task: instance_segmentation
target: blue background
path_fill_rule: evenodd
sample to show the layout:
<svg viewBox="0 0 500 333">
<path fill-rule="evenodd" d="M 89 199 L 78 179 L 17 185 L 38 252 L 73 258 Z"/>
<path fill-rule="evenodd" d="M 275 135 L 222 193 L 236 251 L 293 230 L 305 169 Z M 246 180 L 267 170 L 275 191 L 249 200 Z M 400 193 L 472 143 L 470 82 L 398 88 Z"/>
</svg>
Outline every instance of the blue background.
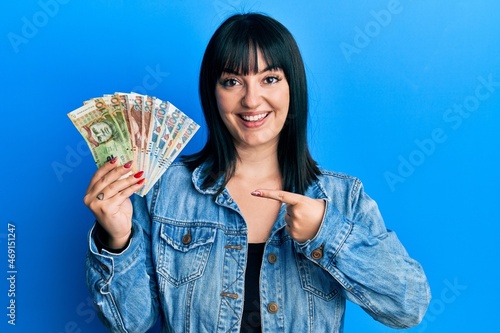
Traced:
<svg viewBox="0 0 500 333">
<path fill-rule="evenodd" d="M 198 67 L 208 39 L 224 17 L 240 10 L 265 12 L 283 22 L 296 37 L 305 59 L 310 90 L 310 144 L 314 157 L 324 167 L 358 176 L 364 183 L 367 191 L 379 204 L 388 227 L 395 230 L 411 255 L 424 265 L 434 297 L 423 323 L 409 332 L 500 332 L 498 297 L 499 219 L 494 210 L 498 209 L 500 96 L 500 2 L 492 0 L 440 0 L 326 1 L 156 0 L 128 1 L 27 0 L 2 2 L 0 10 L 0 89 L 2 108 L 2 191 L 0 229 L 0 332 L 103 332 L 90 301 L 84 279 L 85 238 L 93 220 L 81 199 L 95 166 L 82 137 L 65 115 L 87 99 L 109 93 L 134 90 L 169 100 L 199 123 L 203 123 L 197 92 Z M 9 223 L 16 226 L 16 326 L 8 325 L 7 236 Z M 359 308 L 349 304 L 346 316 L 346 332 L 394 332 L 374 321 Z M 202 128 L 185 151 L 194 152 L 202 146 L 206 132 Z"/>
</svg>

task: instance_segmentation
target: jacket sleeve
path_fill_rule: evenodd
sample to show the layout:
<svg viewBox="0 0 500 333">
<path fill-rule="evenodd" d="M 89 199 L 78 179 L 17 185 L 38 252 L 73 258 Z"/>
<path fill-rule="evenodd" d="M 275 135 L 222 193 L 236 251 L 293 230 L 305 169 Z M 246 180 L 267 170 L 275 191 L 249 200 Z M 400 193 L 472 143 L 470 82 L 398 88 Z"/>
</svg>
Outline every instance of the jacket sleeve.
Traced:
<svg viewBox="0 0 500 333">
<path fill-rule="evenodd" d="M 99 252 L 94 239 L 95 225 L 89 233 L 89 249 L 86 262 L 86 274 L 87 284 L 94 301 L 98 315 L 106 328 L 111 332 L 144 332 L 154 325 L 157 319 L 159 309 L 157 287 L 151 260 L 150 221 L 144 200 L 134 195 L 134 212 L 132 237 L 127 248 L 118 254 L 110 253 L 104 249 Z"/>
<path fill-rule="evenodd" d="M 375 319 L 390 327 L 397 328 L 408 328 L 419 324 L 427 309 L 431 296 L 426 276 L 420 264 L 410 257 L 394 232 L 386 228 L 376 203 L 364 193 L 361 183 L 356 178 L 356 183 L 349 198 L 350 205 L 346 211 L 350 218 L 340 212 L 331 201 L 327 201 L 325 215 L 317 235 L 312 240 L 296 245 L 299 251 L 331 274 L 343 288 L 343 293 L 346 298 L 359 305 Z"/>
</svg>

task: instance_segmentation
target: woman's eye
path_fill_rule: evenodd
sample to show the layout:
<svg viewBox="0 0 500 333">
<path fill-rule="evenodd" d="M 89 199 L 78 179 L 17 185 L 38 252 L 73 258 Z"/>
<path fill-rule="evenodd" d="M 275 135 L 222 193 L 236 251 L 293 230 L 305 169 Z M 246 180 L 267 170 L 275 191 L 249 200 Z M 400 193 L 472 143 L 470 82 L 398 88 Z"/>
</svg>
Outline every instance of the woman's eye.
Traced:
<svg viewBox="0 0 500 333">
<path fill-rule="evenodd" d="M 233 78 L 229 78 L 222 80 L 222 85 L 225 87 L 232 87 L 237 85 L 238 83 L 239 82 L 235 79 Z"/>
<path fill-rule="evenodd" d="M 265 81 L 266 84 L 274 84 L 280 81 L 280 78 L 276 76 L 268 76 L 270 77 L 266 77 L 264 81 Z"/>
</svg>

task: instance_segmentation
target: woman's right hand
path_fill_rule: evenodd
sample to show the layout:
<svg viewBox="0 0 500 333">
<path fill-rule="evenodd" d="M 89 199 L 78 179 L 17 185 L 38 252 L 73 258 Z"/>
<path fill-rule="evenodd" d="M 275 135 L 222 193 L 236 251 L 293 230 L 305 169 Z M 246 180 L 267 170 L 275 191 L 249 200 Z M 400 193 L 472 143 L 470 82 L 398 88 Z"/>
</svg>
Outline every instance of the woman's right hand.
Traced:
<svg viewBox="0 0 500 333">
<path fill-rule="evenodd" d="M 86 192 L 84 199 L 84 203 L 92 211 L 98 222 L 107 233 L 106 240 L 102 239 L 104 245 L 112 249 L 119 249 L 124 247 L 128 243 L 132 228 L 132 215 L 133 209 L 130 197 L 133 193 L 137 191 L 143 186 L 144 180 L 142 171 L 130 175 L 120 179 L 123 176 L 132 171 L 132 162 L 129 162 L 122 166 L 117 165 L 117 159 L 114 158 L 99 168 L 92 178 Z"/>
</svg>

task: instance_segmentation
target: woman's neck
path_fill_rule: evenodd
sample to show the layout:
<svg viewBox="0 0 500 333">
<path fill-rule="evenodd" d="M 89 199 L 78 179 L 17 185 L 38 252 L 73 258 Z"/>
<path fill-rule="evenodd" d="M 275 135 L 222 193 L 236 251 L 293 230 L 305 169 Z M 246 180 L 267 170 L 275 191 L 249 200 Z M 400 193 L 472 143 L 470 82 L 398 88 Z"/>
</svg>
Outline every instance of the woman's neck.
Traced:
<svg viewBox="0 0 500 333">
<path fill-rule="evenodd" d="M 252 148 L 245 149 L 243 148 L 238 148 L 237 151 L 238 156 L 236 165 L 235 176 L 247 178 L 259 179 L 272 177 L 273 178 L 280 177 L 280 171 L 277 154 L 277 146 L 270 146 L 262 149 Z"/>
</svg>

